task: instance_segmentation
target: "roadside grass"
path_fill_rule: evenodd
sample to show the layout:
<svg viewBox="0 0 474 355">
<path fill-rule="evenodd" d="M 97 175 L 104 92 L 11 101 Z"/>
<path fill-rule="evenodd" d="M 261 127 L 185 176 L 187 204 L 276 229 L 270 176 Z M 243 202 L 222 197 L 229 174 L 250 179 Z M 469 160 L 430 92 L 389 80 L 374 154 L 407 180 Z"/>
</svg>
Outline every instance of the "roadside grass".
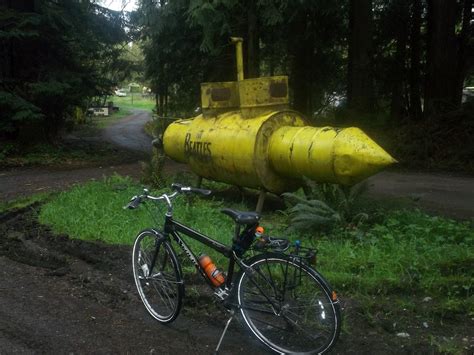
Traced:
<svg viewBox="0 0 474 355">
<path fill-rule="evenodd" d="M 102 129 L 113 123 L 118 120 L 124 117 L 131 115 L 132 113 L 131 109 L 127 108 L 120 108 L 119 110 L 115 112 L 111 115 L 107 117 L 99 117 L 93 118 L 93 122 L 95 127 L 99 129 Z"/>
<path fill-rule="evenodd" d="M 26 147 L 22 147 L 15 145 L 9 153 L 4 155 L 0 155 L 0 167 L 8 168 L 13 167 L 36 166 L 80 167 L 104 163 L 109 164 L 114 164 L 133 157 L 133 154 L 126 151 L 122 151 L 118 155 L 118 149 L 109 143 L 98 141 L 77 140 L 73 141 L 68 140 L 54 145 L 43 143 L 34 144 Z"/>
<path fill-rule="evenodd" d="M 24 197 L 18 198 L 11 201 L 4 201 L 0 202 L 0 213 L 13 210 L 20 209 L 26 207 L 35 203 L 44 202 L 54 194 L 50 192 L 43 192 Z"/>
<path fill-rule="evenodd" d="M 344 295 L 366 300 L 371 304 L 375 304 L 393 296 L 408 297 L 419 300 L 429 297 L 434 300 L 427 312 L 433 316 L 446 317 L 466 312 L 474 318 L 474 297 L 473 293 L 474 273 L 474 231 L 469 222 L 458 222 L 440 217 L 428 215 L 417 210 L 391 210 L 381 213 L 384 217 L 366 228 L 337 228 L 328 234 L 313 238 L 310 233 L 287 232 L 288 217 L 280 212 L 267 213 L 262 222 L 270 235 L 284 235 L 292 240 L 298 239 L 318 249 L 318 270 Z M 132 196 L 141 192 L 140 186 L 128 179 L 115 176 L 104 180 L 77 186 L 69 191 L 60 193 L 42 207 L 39 218 L 41 223 L 50 225 L 56 233 L 66 233 L 72 237 L 88 240 L 99 240 L 113 244 L 132 244 L 135 236 L 140 230 L 153 226 L 160 228 L 165 210 L 164 204 L 156 205 L 149 202 L 134 210 L 121 209 Z M 233 222 L 218 210 L 223 207 L 246 209 L 243 204 L 215 198 L 202 199 L 196 196 L 180 196 L 175 201 L 174 217 L 228 245 L 232 238 Z M 207 251 L 220 267 L 225 268 L 225 259 L 197 242 L 191 241 L 190 245 L 196 253 Z M 157 194 L 170 190 L 164 189 L 151 192 Z"/>
<path fill-rule="evenodd" d="M 160 228 L 163 222 L 165 206 L 148 201 L 135 210 L 125 210 L 121 207 L 126 205 L 131 197 L 142 192 L 141 187 L 130 179 L 117 176 L 113 176 L 102 181 L 98 181 L 76 186 L 69 191 L 60 193 L 56 198 L 43 206 L 39 217 L 41 223 L 51 225 L 54 231 L 58 233 L 66 233 L 73 237 L 88 240 L 99 240 L 112 244 L 132 244 L 137 233 L 146 228 L 155 227 Z M 220 208 L 224 206 L 222 201 L 197 199 L 196 196 L 179 196 L 174 202 L 174 216 L 204 233 L 208 234 L 225 243 L 229 243 L 232 235 L 232 221 L 219 212 Z M 162 190 L 153 190 L 151 194 L 159 194 L 170 190 L 167 188 Z M 190 242 L 191 246 L 200 246 L 199 243 Z"/>
<path fill-rule="evenodd" d="M 156 103 L 154 97 L 142 97 L 142 95 L 138 93 L 133 93 L 133 99 L 131 94 L 125 97 L 112 96 L 109 100 L 114 102 L 114 106 L 118 106 L 121 110 L 140 109 L 150 111 L 154 108 Z"/>
</svg>

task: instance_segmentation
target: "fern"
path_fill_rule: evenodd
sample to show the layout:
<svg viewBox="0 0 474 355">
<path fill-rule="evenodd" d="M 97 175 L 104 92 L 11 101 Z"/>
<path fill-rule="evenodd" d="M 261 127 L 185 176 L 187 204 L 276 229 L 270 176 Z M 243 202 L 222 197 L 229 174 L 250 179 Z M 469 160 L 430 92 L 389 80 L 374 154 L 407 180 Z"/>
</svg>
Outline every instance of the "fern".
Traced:
<svg viewBox="0 0 474 355">
<path fill-rule="evenodd" d="M 363 183 L 350 188 L 342 187 L 338 185 L 330 184 L 317 184 L 309 180 L 305 180 L 305 186 L 306 198 L 293 193 L 284 193 L 283 196 L 288 207 L 287 211 L 291 220 L 291 224 L 290 229 L 297 230 L 317 230 L 322 231 L 331 229 L 337 226 L 362 225 L 368 218 L 368 214 L 357 210 L 360 198 L 367 189 L 367 184 Z"/>
</svg>

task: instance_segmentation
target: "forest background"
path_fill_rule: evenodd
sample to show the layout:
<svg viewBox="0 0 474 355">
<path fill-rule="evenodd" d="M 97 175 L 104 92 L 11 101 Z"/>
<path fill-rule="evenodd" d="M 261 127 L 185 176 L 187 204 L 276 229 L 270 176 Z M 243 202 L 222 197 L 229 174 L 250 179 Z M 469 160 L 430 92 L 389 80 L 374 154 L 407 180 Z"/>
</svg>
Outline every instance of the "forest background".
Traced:
<svg viewBox="0 0 474 355">
<path fill-rule="evenodd" d="M 30 142 L 37 139 L 56 141 L 64 128 L 70 126 L 97 98 L 109 95 L 126 81 L 136 81 L 152 90 L 156 99 L 156 111 L 159 116 L 191 117 L 200 103 L 199 82 L 235 80 L 235 55 L 229 36 L 244 37 L 245 74 L 247 78 L 272 75 L 288 75 L 290 79 L 290 96 L 293 108 L 303 113 L 313 125 L 360 126 L 406 166 L 412 168 L 472 172 L 474 167 L 472 135 L 474 110 L 472 100 L 474 80 L 473 0 L 411 0 L 301 0 L 297 1 L 279 0 L 155 0 L 139 1 L 135 12 L 109 10 L 100 1 L 0 0 L 0 141 Z"/>
</svg>

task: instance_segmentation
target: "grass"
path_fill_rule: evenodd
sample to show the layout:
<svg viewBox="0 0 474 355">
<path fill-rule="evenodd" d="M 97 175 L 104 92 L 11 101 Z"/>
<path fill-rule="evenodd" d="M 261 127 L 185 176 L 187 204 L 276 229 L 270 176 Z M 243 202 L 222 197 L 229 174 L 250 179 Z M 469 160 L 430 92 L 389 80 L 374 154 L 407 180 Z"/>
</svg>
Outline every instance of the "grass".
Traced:
<svg viewBox="0 0 474 355">
<path fill-rule="evenodd" d="M 424 321 L 443 327 L 445 321 L 452 321 L 460 325 L 474 317 L 474 297 L 473 293 L 474 273 L 474 232 L 470 222 L 459 222 L 436 216 L 430 216 L 418 210 L 399 209 L 397 204 L 397 209 L 381 210 L 373 222 L 360 228 L 353 226 L 337 227 L 326 233 L 287 231 L 289 216 L 281 212 L 267 213 L 262 220 L 266 230 L 270 235 L 284 235 L 292 240 L 299 239 L 306 245 L 312 245 L 318 249 L 318 269 L 346 300 L 357 300 L 357 315 L 348 315 L 350 325 L 358 324 L 361 316 L 369 325 L 387 327 L 389 333 L 407 329 L 411 332 L 421 332 L 419 325 Z M 161 226 L 165 209 L 163 205 L 154 209 L 150 202 L 136 210 L 125 210 L 121 208 L 134 195 L 140 193 L 141 187 L 130 180 L 117 176 L 105 180 L 75 187 L 71 190 L 57 195 L 42 207 L 39 218 L 41 223 L 52 226 L 53 231 L 88 240 L 100 240 L 108 243 L 131 245 L 138 231 L 151 226 Z M 223 207 L 246 209 L 245 205 L 214 198 L 203 199 L 196 196 L 180 196 L 174 203 L 174 217 L 225 244 L 230 244 L 233 227 L 231 219 L 220 213 L 219 209 Z M 190 242 L 191 247 L 196 253 L 205 252 L 210 254 L 217 266 L 225 270 L 226 262 L 224 258 L 196 242 Z M 431 341 L 440 349 L 446 342 L 435 337 Z M 211 182 L 212 188 L 222 188 L 222 184 Z M 459 350 L 459 343 L 454 343 L 453 348 Z M 167 189 L 152 192 L 158 194 Z M 193 268 L 185 267 L 186 273 Z"/>
<path fill-rule="evenodd" d="M 12 144 L 12 149 L 8 154 L 0 155 L 0 167 L 39 166 L 80 167 L 101 164 L 111 164 L 123 161 L 133 155 L 127 152 L 123 152 L 117 155 L 117 149 L 112 145 L 105 142 L 85 141 L 65 141 L 57 144 L 37 143 L 25 147 L 21 147 L 15 143 Z"/>
<path fill-rule="evenodd" d="M 429 216 L 417 210 L 397 210 L 387 212 L 383 221 L 367 226 L 366 230 L 337 228 L 316 240 L 309 237 L 311 233 L 286 232 L 286 217 L 276 212 L 267 216 L 269 232 L 273 234 L 285 234 L 291 239 L 301 239 L 306 243 L 316 245 L 320 252 L 319 268 L 339 289 L 352 293 L 364 292 L 375 295 L 382 295 L 407 292 L 418 295 L 433 292 L 446 295 L 472 297 L 474 270 L 469 265 L 474 265 L 474 233 L 468 222 L 462 223 L 439 217 Z M 40 222 L 52 225 L 56 232 L 69 234 L 75 237 L 90 240 L 98 239 L 113 244 L 132 244 L 134 236 L 142 229 L 155 225 L 161 226 L 164 206 L 153 207 L 152 202 L 133 211 L 120 209 L 132 196 L 140 192 L 140 188 L 130 180 L 116 176 L 100 182 L 93 182 L 75 187 L 70 191 L 61 193 L 41 209 Z M 220 213 L 219 209 L 230 204 L 219 200 L 180 196 L 175 203 L 175 217 L 226 244 L 230 242 L 233 224 L 231 220 Z M 245 209 L 243 205 L 230 203 L 232 208 Z M 159 194 L 165 190 L 153 192 Z"/>
<path fill-rule="evenodd" d="M 132 244 L 138 231 L 155 226 L 159 227 L 163 224 L 164 204 L 143 203 L 137 210 L 124 210 L 120 207 L 125 205 L 133 195 L 139 194 L 141 190 L 139 186 L 127 179 L 116 176 L 100 182 L 94 182 L 74 187 L 71 191 L 61 193 L 52 201 L 43 206 L 40 216 L 40 222 L 51 225 L 55 232 L 68 234 L 75 237 L 87 240 L 100 240 L 113 244 Z M 180 196 L 174 203 L 174 216 L 201 231 L 227 244 L 231 240 L 233 222 L 219 212 L 219 208 L 223 207 L 223 202 L 213 200 L 199 201 L 192 197 Z M 154 190 L 152 194 L 158 194 L 165 191 Z M 196 212 L 196 208 L 200 209 L 198 215 Z"/>
<path fill-rule="evenodd" d="M 48 192 L 42 192 L 44 193 L 39 193 L 31 195 L 32 196 L 22 197 L 11 201 L 5 202 L 0 202 L 0 213 L 12 210 L 19 209 L 26 207 L 32 204 L 40 202 L 44 202 L 53 195 Z"/>
<path fill-rule="evenodd" d="M 115 122 L 123 118 L 132 114 L 132 110 L 128 108 L 124 108 L 120 107 L 119 111 L 115 112 L 111 115 L 107 117 L 97 117 L 93 118 L 93 124 L 96 128 L 101 129 L 102 129 Z"/>
<path fill-rule="evenodd" d="M 150 111 L 155 107 L 155 99 L 152 97 L 142 97 L 142 94 L 135 93 L 133 96 L 133 105 L 132 102 L 132 97 L 129 93 L 127 97 L 122 97 L 114 96 L 110 99 L 114 102 L 114 106 L 119 106 L 120 110 L 127 109 L 127 110 L 134 109 L 140 109 Z"/>
</svg>

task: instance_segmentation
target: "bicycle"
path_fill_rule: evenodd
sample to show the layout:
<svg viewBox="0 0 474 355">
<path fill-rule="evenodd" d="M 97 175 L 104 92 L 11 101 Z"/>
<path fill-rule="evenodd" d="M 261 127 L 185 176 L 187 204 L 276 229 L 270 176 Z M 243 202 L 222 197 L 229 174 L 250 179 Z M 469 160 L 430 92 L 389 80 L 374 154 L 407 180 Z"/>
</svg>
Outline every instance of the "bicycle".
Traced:
<svg viewBox="0 0 474 355">
<path fill-rule="evenodd" d="M 179 315 L 184 295 L 184 284 L 182 270 L 172 243 L 176 243 L 213 290 L 216 297 L 232 315 L 226 324 L 216 349 L 218 351 L 228 327 L 234 315 L 240 313 L 245 324 L 261 343 L 277 353 L 325 353 L 334 345 L 339 335 L 341 323 L 341 310 L 336 294 L 325 280 L 310 264 L 316 254 L 314 249 L 303 247 L 300 242 L 291 243 L 285 239 L 256 234 L 261 216 L 255 212 L 243 212 L 226 208 L 221 211 L 235 221 L 235 228 L 231 246 L 227 246 L 173 219 L 173 199 L 180 194 L 197 194 L 208 196 L 212 191 L 172 184 L 173 193 L 153 197 L 146 188 L 142 195 L 134 196 L 124 208 L 135 209 L 145 200 L 164 201 L 167 206 L 162 232 L 156 229 L 148 229 L 139 233 L 134 243 L 132 261 L 134 278 L 139 295 L 149 314 L 161 323 L 170 323 Z M 201 265 L 195 254 L 184 240 L 183 234 L 213 249 L 229 259 L 224 283 L 216 287 Z M 244 259 L 244 254 L 251 250 L 258 254 Z M 235 272 L 236 264 L 241 270 Z"/>
</svg>

